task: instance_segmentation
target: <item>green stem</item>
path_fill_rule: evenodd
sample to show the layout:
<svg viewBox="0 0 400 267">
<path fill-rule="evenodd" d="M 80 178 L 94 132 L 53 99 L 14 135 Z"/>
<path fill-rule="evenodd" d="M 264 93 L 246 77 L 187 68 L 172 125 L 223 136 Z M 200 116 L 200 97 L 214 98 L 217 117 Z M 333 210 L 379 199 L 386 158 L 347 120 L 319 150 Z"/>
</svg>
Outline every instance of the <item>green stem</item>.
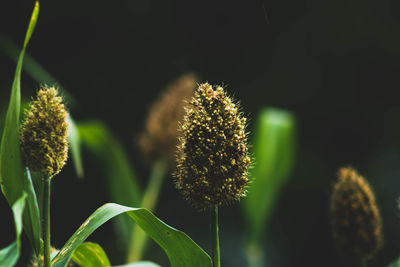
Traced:
<svg viewBox="0 0 400 267">
<path fill-rule="evenodd" d="M 220 267 L 220 250 L 219 239 L 218 218 L 218 206 L 216 205 L 211 207 L 210 211 L 211 215 L 211 229 L 212 249 L 212 255 L 213 267 Z"/>
<path fill-rule="evenodd" d="M 164 180 L 167 170 L 167 163 L 163 160 L 159 160 L 154 163 L 152 169 L 147 187 L 142 199 L 141 206 L 143 208 L 145 208 L 151 211 L 155 208 L 158 200 L 160 190 Z M 145 232 L 139 227 L 135 225 L 132 231 L 130 242 L 130 247 L 128 252 L 127 263 L 140 261 L 143 255 L 144 251 L 147 241 L 147 236 Z"/>
<path fill-rule="evenodd" d="M 51 266 L 50 257 L 51 252 L 50 233 L 50 190 L 51 180 L 52 179 L 48 178 L 44 180 L 44 198 L 43 205 L 44 203 L 43 212 L 43 228 L 44 238 L 43 236 L 44 242 L 44 267 L 49 267 Z"/>
</svg>

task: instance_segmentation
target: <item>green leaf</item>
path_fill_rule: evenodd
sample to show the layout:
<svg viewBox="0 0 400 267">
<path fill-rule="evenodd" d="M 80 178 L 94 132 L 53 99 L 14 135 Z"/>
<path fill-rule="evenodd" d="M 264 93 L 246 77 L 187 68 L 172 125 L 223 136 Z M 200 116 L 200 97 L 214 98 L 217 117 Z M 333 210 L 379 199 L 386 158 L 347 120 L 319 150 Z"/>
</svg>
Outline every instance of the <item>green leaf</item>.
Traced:
<svg viewBox="0 0 400 267">
<path fill-rule="evenodd" d="M 30 77 L 40 84 L 57 84 L 57 87 L 63 96 L 64 100 L 68 103 L 69 107 L 76 103 L 75 98 L 64 89 L 50 73 L 33 58 L 29 54 L 25 54 L 24 58 L 24 62 L 22 67 L 23 71 L 27 73 Z M 13 61 L 17 62 L 19 57 L 20 49 L 16 44 L 0 33 L 0 51 L 9 57 Z"/>
<path fill-rule="evenodd" d="M 5 114 L 2 112 L 0 112 L 0 136 L 2 136 L 4 124 L 5 118 L 4 119 L 5 115 L 4 117 Z M 0 149 L 1 147 L 1 142 L 0 144 Z M 0 182 L 1 180 L 1 175 L 0 177 Z"/>
<path fill-rule="evenodd" d="M 161 266 L 155 263 L 146 261 L 142 261 L 140 262 L 130 263 L 130 264 L 114 266 L 115 267 L 161 267 Z"/>
<path fill-rule="evenodd" d="M 106 254 L 100 245 L 96 243 L 89 242 L 85 242 L 80 245 L 79 246 L 73 253 L 72 256 L 72 260 L 76 263 L 82 267 L 101 267 L 105 266 L 108 267 L 111 265 L 108 258 Z"/>
<path fill-rule="evenodd" d="M 72 260 L 77 264 L 82 267 L 101 267 L 105 266 L 106 267 L 111 266 L 108 258 L 106 254 L 100 245 L 96 243 L 88 242 L 84 242 L 73 252 L 72 256 Z M 113 266 L 116 267 L 162 267 L 155 263 L 150 262 L 146 261 L 138 262 L 123 265 Z"/>
<path fill-rule="evenodd" d="M 57 84 L 57 88 L 63 96 L 64 102 L 68 103 L 69 107 L 77 102 L 56 80 L 47 70 L 40 65 L 37 61 L 27 54 L 25 54 L 24 58 L 24 62 L 22 68 L 27 74 L 40 84 Z M 68 140 L 70 147 L 71 155 L 77 176 L 82 179 L 83 175 L 83 167 L 82 163 L 81 152 L 79 137 L 76 132 L 76 127 L 74 121 L 69 114 L 69 131 Z M 13 60 L 17 61 L 19 56 L 19 47 L 14 43 L 0 33 L 0 49 L 4 54 L 8 56 Z M 1 124 L 0 126 L 0 134 L 1 132 Z"/>
<path fill-rule="evenodd" d="M 12 208 L 14 219 L 15 226 L 16 230 L 16 240 L 6 248 L 0 250 L 0 266 L 14 266 L 19 258 L 20 254 L 20 245 L 21 247 L 20 237 L 22 230 L 22 216 L 25 205 L 25 201 L 27 196 L 24 192 L 23 195 L 13 204 Z"/>
<path fill-rule="evenodd" d="M 44 190 L 44 179 L 45 179 L 44 175 L 38 172 L 32 172 L 34 173 L 30 173 L 30 176 L 32 181 L 33 187 L 35 192 L 38 205 L 39 208 L 40 218 L 42 218 L 43 198 Z"/>
<path fill-rule="evenodd" d="M 129 206 L 139 206 L 141 197 L 139 183 L 137 182 L 136 175 L 130 164 L 131 163 L 122 146 L 114 136 L 105 124 L 98 121 L 93 121 L 91 122 L 79 123 L 78 126 L 79 135 L 83 146 L 95 155 L 103 169 L 107 183 L 111 201 L 114 202 Z M 122 237 L 122 240 L 126 242 L 130 236 L 132 227 L 129 219 L 126 215 L 117 219 L 116 224 L 118 235 Z"/>
<path fill-rule="evenodd" d="M 24 42 L 23 51 L 25 50 L 27 46 L 35 28 L 37 21 L 39 13 L 39 2 L 40 1 L 36 0 L 35 3 L 34 9 L 32 13 L 29 25 L 26 33 Z"/>
<path fill-rule="evenodd" d="M 21 195 L 24 190 L 27 194 L 27 209 L 25 209 L 23 221 L 24 229 L 31 242 L 36 253 L 40 252 L 40 224 L 39 211 L 35 194 L 30 177 L 29 172 L 25 175 L 21 157 L 19 141 L 20 132 L 19 131 L 19 124 L 21 103 L 20 90 L 21 71 L 25 50 L 32 33 L 36 24 L 39 10 L 39 3 L 37 0 L 35 5 L 25 39 L 24 46 L 20 54 L 17 65 L 8 109 L 6 114 L 6 118 L 1 141 L 0 154 L 0 179 L 3 183 L 2 191 L 11 207 Z"/>
<path fill-rule="evenodd" d="M 295 148 L 295 122 L 292 114 L 286 111 L 270 108 L 262 110 L 259 114 L 253 138 L 253 145 L 254 165 L 250 172 L 251 185 L 250 186 L 247 199 L 243 200 L 243 206 L 247 221 L 249 225 L 250 237 L 250 242 L 257 243 L 262 235 L 262 231 L 266 228 L 280 192 L 290 176 L 293 167 Z"/>
<path fill-rule="evenodd" d="M 158 201 L 159 194 L 162 187 L 163 182 L 167 172 L 167 162 L 163 160 L 158 160 L 153 163 L 152 169 L 145 192 L 143 194 L 142 201 L 140 206 L 149 210 L 149 211 L 153 211 Z M 147 247 L 147 243 L 148 239 L 146 234 L 138 227 L 134 225 L 133 228 L 130 239 L 130 241 L 127 247 L 127 262 L 136 262 L 142 259 L 142 257 L 145 252 Z"/>
<path fill-rule="evenodd" d="M 51 76 L 51 74 L 44 69 L 40 64 L 27 54 L 25 54 L 22 69 L 37 82 L 40 84 L 57 84 L 57 88 L 60 92 L 63 97 L 65 102 L 69 104 L 69 107 L 76 102 L 75 100 L 61 85 L 57 83 L 55 78 Z M 83 167 L 82 162 L 80 142 L 79 137 L 76 132 L 77 132 L 75 124 L 72 118 L 69 113 L 68 119 L 70 123 L 68 138 L 71 154 L 76 173 L 79 178 L 83 178 Z M 0 51 L 2 51 L 8 56 L 12 59 L 16 61 L 18 60 L 19 49 L 13 42 L 9 40 L 4 36 L 0 34 Z M 1 125 L 0 124 L 0 134 L 1 132 Z"/>
<path fill-rule="evenodd" d="M 83 164 L 82 161 L 81 146 L 81 142 L 80 138 L 76 124 L 70 114 L 68 112 L 68 115 L 67 120 L 69 125 L 68 128 L 68 141 L 71 153 L 72 158 L 76 173 L 79 178 L 83 178 L 84 174 Z"/>
<path fill-rule="evenodd" d="M 64 267 L 68 262 L 73 252 L 90 234 L 107 221 L 114 217 L 125 213 L 129 215 L 137 224 L 140 227 L 159 245 L 163 248 L 169 259 L 172 267 L 182 266 L 212 266 L 211 259 L 192 239 L 182 232 L 169 226 L 156 217 L 146 209 L 138 208 L 133 208 L 112 203 L 108 203 L 98 209 L 86 220 L 70 238 L 52 261 L 53 267 Z"/>
<path fill-rule="evenodd" d="M 400 258 L 398 258 L 398 259 L 391 263 L 388 267 L 400 267 Z"/>
</svg>

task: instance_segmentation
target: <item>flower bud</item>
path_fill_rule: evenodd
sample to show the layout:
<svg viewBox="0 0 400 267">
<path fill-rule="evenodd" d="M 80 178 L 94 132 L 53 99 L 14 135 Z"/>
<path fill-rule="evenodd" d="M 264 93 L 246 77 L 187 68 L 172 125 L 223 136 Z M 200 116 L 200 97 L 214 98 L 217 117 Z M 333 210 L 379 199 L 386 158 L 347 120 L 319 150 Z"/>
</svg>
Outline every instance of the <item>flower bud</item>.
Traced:
<svg viewBox="0 0 400 267">
<path fill-rule="evenodd" d="M 332 231 L 336 247 L 341 254 L 346 257 L 353 260 L 361 260 L 370 258 L 381 248 L 382 244 L 381 219 L 374 195 L 367 181 L 352 168 L 343 168 L 339 170 L 339 179 L 334 186 L 334 190 L 331 197 L 331 209 Z"/>
<path fill-rule="evenodd" d="M 62 168 L 65 164 L 68 154 L 68 143 L 67 139 L 68 125 L 66 121 L 67 113 L 62 102 L 62 97 L 58 96 L 58 91 L 53 87 L 46 87 L 39 90 L 37 94 L 37 99 L 32 101 L 25 113 L 25 119 L 21 127 L 21 145 L 23 149 L 23 158 L 25 163 L 32 171 L 39 172 L 49 178 L 59 173 Z"/>
<path fill-rule="evenodd" d="M 210 84 L 204 83 L 199 86 L 186 109 L 186 114 L 180 127 L 181 135 L 177 155 L 177 167 L 174 174 L 176 187 L 180 190 L 186 200 L 198 209 L 203 210 L 215 205 L 219 206 L 229 204 L 245 196 L 248 182 L 248 168 L 250 164 L 250 159 L 248 152 L 246 126 L 246 118 L 242 116 L 237 105 L 227 96 L 222 87 L 218 86 L 214 89 Z"/>
</svg>

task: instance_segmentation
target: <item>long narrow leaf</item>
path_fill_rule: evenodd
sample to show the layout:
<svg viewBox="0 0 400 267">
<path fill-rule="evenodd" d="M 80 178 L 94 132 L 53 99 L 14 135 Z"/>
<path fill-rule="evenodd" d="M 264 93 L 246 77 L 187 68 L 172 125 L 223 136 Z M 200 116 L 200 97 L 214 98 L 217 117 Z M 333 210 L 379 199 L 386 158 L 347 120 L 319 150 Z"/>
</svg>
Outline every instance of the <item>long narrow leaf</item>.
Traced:
<svg viewBox="0 0 400 267">
<path fill-rule="evenodd" d="M 184 233 L 169 226 L 156 217 L 146 209 L 138 208 L 133 208 L 112 203 L 108 203 L 98 209 L 86 220 L 70 238 L 52 261 L 53 267 L 64 267 L 69 261 L 73 252 L 90 234 L 107 221 L 116 216 L 126 213 L 158 244 L 163 248 L 169 259 L 172 267 L 194 266 L 211 267 L 212 265 L 210 257 L 191 239 Z"/>
<path fill-rule="evenodd" d="M 161 267 L 161 266 L 155 263 L 146 261 L 142 261 L 140 262 L 130 263 L 130 264 L 114 266 L 115 267 Z"/>
<path fill-rule="evenodd" d="M 390 263 L 388 267 L 400 267 L 400 258 L 398 258 L 398 259 L 391 263 Z"/>
<path fill-rule="evenodd" d="M 80 266 L 83 267 L 108 267 L 111 265 L 109 260 L 105 252 L 99 244 L 90 242 L 84 242 L 73 252 L 72 256 L 72 260 Z"/>
<path fill-rule="evenodd" d="M 95 155 L 103 169 L 107 183 L 111 201 L 125 205 L 132 206 L 139 206 L 141 197 L 139 184 L 136 179 L 136 175 L 126 154 L 122 146 L 107 127 L 103 123 L 96 121 L 78 124 L 79 135 L 81 139 L 82 145 Z M 121 239 L 126 241 L 129 240 L 131 228 L 132 230 L 130 219 L 124 216 L 117 219 L 117 226 L 118 234 L 123 237 L 128 237 Z"/>
<path fill-rule="evenodd" d="M 57 84 L 58 89 L 62 94 L 64 99 L 68 104 L 69 106 L 74 105 L 76 101 L 71 94 L 63 88 L 51 74 L 41 65 L 33 58 L 29 54 L 25 54 L 22 69 L 26 73 L 39 84 Z M 19 55 L 20 49 L 16 44 L 7 38 L 7 37 L 0 33 L 0 51 L 14 61 L 18 62 Z"/>
<path fill-rule="evenodd" d="M 24 213 L 24 229 L 28 236 L 36 253 L 39 253 L 40 247 L 40 226 L 39 211 L 34 190 L 29 176 L 24 174 L 24 168 L 22 162 L 19 141 L 19 124 L 21 103 L 20 90 L 21 71 L 25 50 L 31 36 L 35 27 L 39 11 L 39 3 L 37 0 L 35 5 L 28 28 L 25 38 L 24 45 L 20 54 L 17 65 L 14 80 L 12 87 L 9 105 L 6 116 L 5 125 L 3 131 L 0 150 L 0 179 L 3 183 L 2 189 L 11 207 L 21 195 L 24 190 L 27 194 L 27 208 Z"/>
<path fill-rule="evenodd" d="M 294 118 L 289 112 L 272 108 L 268 108 L 260 112 L 256 125 L 253 141 L 253 152 L 255 159 L 255 163 L 250 172 L 250 176 L 252 181 L 249 191 L 247 199 L 244 200 L 244 209 L 249 226 L 251 242 L 257 242 L 261 236 L 263 230 L 267 225 L 280 191 L 285 184 L 290 174 L 293 167 L 295 147 Z"/>
<path fill-rule="evenodd" d="M 107 267 L 111 266 L 110 262 L 105 252 L 99 244 L 90 242 L 84 242 L 73 252 L 72 256 L 72 260 L 77 264 L 82 267 Z M 152 262 L 144 261 L 136 262 L 128 264 L 115 266 L 113 267 L 161 267 L 157 264 Z"/>
<path fill-rule="evenodd" d="M 0 136 L 2 136 L 4 125 L 5 118 L 5 114 L 1 112 L 0 113 Z M 0 150 L 1 148 L 1 141 L 0 143 Z M 0 176 L 0 182 L 1 180 L 1 174 Z"/>
<path fill-rule="evenodd" d="M 61 93 L 65 101 L 69 107 L 76 102 L 74 98 L 65 90 L 57 82 L 55 78 L 36 61 L 31 57 L 27 53 L 24 57 L 24 61 L 22 69 L 38 83 L 41 84 L 57 84 L 57 88 Z M 83 176 L 83 168 L 79 135 L 75 133 L 77 132 L 74 121 L 70 115 L 68 116 L 69 122 L 69 129 L 68 140 L 70 147 L 71 155 L 77 176 L 81 179 Z M 1 34 L 0 35 L 0 51 L 1 51 L 12 59 L 16 61 L 18 60 L 19 50 L 17 46 L 11 41 Z"/>
<path fill-rule="evenodd" d="M 12 208 L 14 219 L 15 226 L 16 230 L 16 240 L 6 248 L 0 250 L 0 266 L 6 266 L 10 267 L 15 265 L 19 257 L 20 253 L 20 236 L 22 232 L 22 216 L 25 205 L 26 196 L 25 192 L 13 205 Z"/>
<path fill-rule="evenodd" d="M 68 140 L 69 146 L 71 153 L 72 158 L 76 173 L 79 178 L 83 178 L 84 174 L 83 164 L 82 161 L 81 146 L 81 142 L 77 127 L 75 122 L 69 113 L 67 118 L 69 126 L 68 127 Z"/>
</svg>

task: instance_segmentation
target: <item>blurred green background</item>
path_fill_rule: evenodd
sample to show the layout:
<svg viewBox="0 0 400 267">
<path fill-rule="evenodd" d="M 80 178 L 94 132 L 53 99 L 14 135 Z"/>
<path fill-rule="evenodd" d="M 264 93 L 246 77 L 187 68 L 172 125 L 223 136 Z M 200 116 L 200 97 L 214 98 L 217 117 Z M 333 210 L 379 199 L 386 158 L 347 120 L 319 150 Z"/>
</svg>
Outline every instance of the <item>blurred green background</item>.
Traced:
<svg viewBox="0 0 400 267">
<path fill-rule="evenodd" d="M 279 198 L 276 209 L 264 237 L 266 260 L 269 266 L 345 266 L 334 250 L 330 235 L 329 214 L 329 195 L 339 167 L 350 165 L 358 169 L 372 184 L 382 213 L 385 245 L 369 266 L 385 266 L 400 255 L 400 218 L 397 202 L 400 190 L 400 106 L 399 102 L 400 40 L 400 2 L 391 0 L 335 0 L 319 1 L 315 0 L 189 1 L 120 0 L 116 1 L 43 1 L 41 6 L 38 24 L 26 53 L 39 62 L 73 97 L 69 104 L 71 113 L 77 121 L 96 119 L 104 121 L 123 144 L 143 185 L 150 171 L 134 142 L 142 130 L 149 107 L 163 88 L 182 73 L 193 71 L 204 81 L 227 85 L 227 90 L 242 103 L 244 113 L 250 118 L 250 130 L 257 114 L 266 105 L 290 110 L 297 118 L 297 153 L 294 173 Z M 82 222 L 99 206 L 108 201 L 106 185 L 97 162 L 84 150 L 85 180 L 76 178 L 71 161 L 53 183 L 52 219 L 52 242 L 59 248 Z M 166 181 L 155 214 L 169 224 L 185 232 L 209 252 L 208 214 L 195 211 L 183 200 L 171 182 Z M 242 244 L 245 237 L 244 223 L 238 205 L 220 209 L 220 225 L 222 260 L 223 266 L 245 266 L 245 257 Z M 0 4 L 0 35 L 21 46 L 33 4 L 31 0 L 2 0 Z M 0 52 L 0 115 L 5 113 L 16 63 Z M 101 244 L 115 265 L 124 263 L 110 222 L 89 239 Z M 12 216 L 5 199 L 0 197 L 0 248 L 8 244 L 14 239 Z M 39 86 L 32 78 L 22 73 L 22 96 L 29 99 Z M 156 245 L 152 245 L 145 258 L 167 265 L 167 258 Z M 24 260 L 28 258 L 28 245 L 25 241 Z"/>
</svg>

